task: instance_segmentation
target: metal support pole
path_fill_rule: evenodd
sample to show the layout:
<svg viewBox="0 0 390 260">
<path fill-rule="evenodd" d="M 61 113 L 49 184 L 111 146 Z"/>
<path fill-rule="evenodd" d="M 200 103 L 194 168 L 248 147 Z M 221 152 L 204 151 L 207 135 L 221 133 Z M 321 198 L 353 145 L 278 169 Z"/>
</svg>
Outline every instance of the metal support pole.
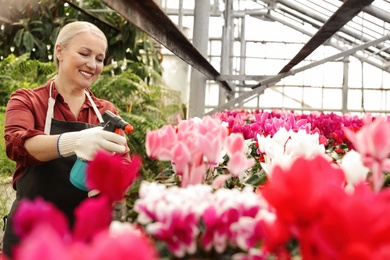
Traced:
<svg viewBox="0 0 390 260">
<path fill-rule="evenodd" d="M 231 65 L 230 56 L 231 52 L 230 47 L 231 49 L 232 29 L 232 12 L 233 8 L 232 4 L 232 0 L 226 0 L 225 2 L 224 19 L 225 22 L 223 28 L 222 39 L 221 46 L 222 44 L 221 55 L 221 74 L 224 75 L 230 75 L 230 63 Z M 220 87 L 219 92 L 219 99 L 218 104 L 221 105 L 225 103 L 226 103 L 227 95 L 226 91 Z"/>
<path fill-rule="evenodd" d="M 241 23 L 240 32 L 240 71 L 240 75 L 246 75 L 245 69 L 247 68 L 245 67 L 246 61 L 246 45 L 245 26 L 245 16 L 244 16 L 240 18 Z M 242 80 L 241 85 L 244 85 L 245 81 L 243 81 Z M 243 103 L 240 103 L 239 107 L 243 106 Z M 257 101 L 258 103 L 258 100 Z"/>
<path fill-rule="evenodd" d="M 348 110 L 348 97 L 349 79 L 349 58 L 347 55 L 343 60 L 343 77 L 342 96 L 342 113 L 345 114 Z"/>
<path fill-rule="evenodd" d="M 194 18 L 193 44 L 197 49 L 202 56 L 207 57 L 208 45 L 209 18 L 210 14 L 210 0 L 200 0 L 196 1 L 195 0 Z M 196 117 L 200 117 L 204 115 L 205 111 L 205 93 L 206 77 L 197 70 L 191 69 L 190 91 L 189 100 L 188 118 Z"/>
</svg>

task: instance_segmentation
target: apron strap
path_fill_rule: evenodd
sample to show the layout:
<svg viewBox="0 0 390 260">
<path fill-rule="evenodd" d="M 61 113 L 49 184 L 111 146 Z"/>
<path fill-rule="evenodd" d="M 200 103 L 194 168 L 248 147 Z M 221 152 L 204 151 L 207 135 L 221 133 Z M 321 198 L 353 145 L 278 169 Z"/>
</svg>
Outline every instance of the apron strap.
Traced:
<svg viewBox="0 0 390 260">
<path fill-rule="evenodd" d="M 54 81 L 53 80 L 50 84 L 49 95 L 48 106 L 45 123 L 44 133 L 48 135 L 50 135 L 51 128 L 51 124 L 54 112 L 55 99 L 52 96 L 52 86 Z"/>
<path fill-rule="evenodd" d="M 49 94 L 48 107 L 47 111 L 46 116 L 44 131 L 45 134 L 50 135 L 52 119 L 54 115 L 54 106 L 56 101 L 55 100 L 52 96 L 52 88 L 54 80 L 50 84 Z M 85 89 L 85 93 L 89 100 L 93 108 L 95 113 L 97 116 L 100 123 L 103 124 L 104 122 L 103 118 L 102 118 L 101 114 L 97 108 L 96 104 L 93 101 L 89 93 Z"/>
<path fill-rule="evenodd" d="M 88 91 L 85 90 L 85 93 L 88 98 L 90 102 L 91 103 L 96 115 L 97 115 L 99 121 L 102 125 L 104 122 L 104 121 L 101 115 L 101 114 L 97 108 L 90 95 L 88 92 Z"/>
</svg>

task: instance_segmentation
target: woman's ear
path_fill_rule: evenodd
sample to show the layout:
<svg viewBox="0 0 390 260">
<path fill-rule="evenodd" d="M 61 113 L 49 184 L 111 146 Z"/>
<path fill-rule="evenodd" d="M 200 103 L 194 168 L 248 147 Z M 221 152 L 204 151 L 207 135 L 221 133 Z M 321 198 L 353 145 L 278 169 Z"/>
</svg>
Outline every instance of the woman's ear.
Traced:
<svg viewBox="0 0 390 260">
<path fill-rule="evenodd" d="M 59 44 L 58 44 L 55 46 L 56 56 L 58 60 L 58 61 L 62 61 L 63 59 L 63 49 L 61 45 Z"/>
</svg>

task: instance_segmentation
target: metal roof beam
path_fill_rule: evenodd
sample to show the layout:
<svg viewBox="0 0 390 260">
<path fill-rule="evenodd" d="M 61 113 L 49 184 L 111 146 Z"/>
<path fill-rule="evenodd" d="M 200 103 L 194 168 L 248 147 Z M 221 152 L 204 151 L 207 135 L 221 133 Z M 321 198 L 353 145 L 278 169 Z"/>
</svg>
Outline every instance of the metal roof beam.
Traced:
<svg viewBox="0 0 390 260">
<path fill-rule="evenodd" d="M 381 66 L 379 64 L 374 62 L 363 55 L 361 55 L 357 53 L 354 53 L 350 55 L 356 58 L 382 70 L 387 70 L 386 64 L 387 62 L 384 58 L 378 59 L 385 65 Z M 296 26 L 290 23 L 289 23 L 282 19 L 280 19 L 272 15 L 268 15 L 270 19 L 285 25 L 293 29 L 311 37 L 314 35 L 314 34 L 305 30 L 301 27 Z M 328 45 L 341 51 L 345 51 L 345 47 L 342 47 L 337 44 L 332 42 L 333 41 L 328 41 L 327 44 Z M 345 40 L 341 37 L 336 35 L 332 36 L 338 41 Z"/>
<path fill-rule="evenodd" d="M 206 76 L 210 80 L 218 81 L 220 74 L 198 50 L 193 45 L 183 34 L 171 20 L 153 0 L 133 0 L 129 1 L 125 0 L 102 0 L 106 5 L 120 14 L 125 18 L 164 46 L 174 54 Z M 230 93 L 232 89 L 226 81 L 219 81 L 223 87 Z"/>
<path fill-rule="evenodd" d="M 213 114 L 220 111 L 234 107 L 237 103 L 243 102 L 262 92 L 267 88 L 274 85 L 279 81 L 284 78 L 314 67 L 323 64 L 327 62 L 336 60 L 343 57 L 350 55 L 360 50 L 367 48 L 372 45 L 385 41 L 390 39 L 390 34 L 389 34 L 377 39 L 336 54 L 321 60 L 313 62 L 309 64 L 296 69 L 287 71 L 288 72 L 281 73 L 275 76 L 265 79 L 258 84 L 257 87 L 250 91 L 248 91 L 236 98 L 231 100 L 207 113 L 208 114 Z"/>
<path fill-rule="evenodd" d="M 365 7 L 373 2 L 375 0 L 346 0 L 340 7 L 326 22 L 318 31 L 303 47 L 297 54 L 289 63 L 285 65 L 279 73 L 283 73 L 287 72 L 303 60 L 341 28 L 360 12 Z"/>
<path fill-rule="evenodd" d="M 284 0 L 277 0 L 277 2 L 282 5 L 279 8 L 279 9 L 291 15 L 296 17 L 301 20 L 312 25 L 315 28 L 321 28 L 316 24 L 303 16 L 311 17 L 310 18 L 323 24 L 326 22 L 326 18 L 319 15 L 312 11 L 303 9 L 299 5 L 292 1 Z M 363 11 L 377 18 L 385 21 L 390 23 L 390 13 L 384 11 L 371 5 L 364 8 L 363 7 Z M 362 42 L 366 42 L 372 40 L 365 36 L 360 33 L 355 32 L 345 27 L 341 27 L 339 31 L 344 33 L 354 38 L 361 40 Z M 294 10 L 300 13 L 299 18 L 296 14 L 292 14 L 287 8 Z M 384 46 L 381 44 L 377 46 L 373 46 L 381 50 Z M 384 51 L 390 54 L 389 50 Z"/>
</svg>

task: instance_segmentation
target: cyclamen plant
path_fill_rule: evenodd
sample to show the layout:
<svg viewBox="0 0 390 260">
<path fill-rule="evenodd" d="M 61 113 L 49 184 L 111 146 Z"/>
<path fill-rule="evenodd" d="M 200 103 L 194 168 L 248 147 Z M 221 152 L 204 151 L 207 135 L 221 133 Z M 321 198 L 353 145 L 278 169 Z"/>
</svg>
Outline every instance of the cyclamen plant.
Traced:
<svg viewBox="0 0 390 260">
<path fill-rule="evenodd" d="M 208 171 L 215 177 L 216 170 L 219 166 L 219 164 L 224 162 L 224 157 L 228 156 L 229 160 L 226 166 L 229 173 L 221 178 L 233 177 L 240 178 L 255 162 L 254 158 L 249 158 L 245 155 L 246 147 L 244 137 L 240 134 L 232 134 L 228 135 L 228 128 L 218 120 L 208 116 L 201 119 L 180 120 L 177 126 L 168 125 L 157 130 L 147 131 L 146 138 L 146 153 L 150 158 L 162 161 L 170 161 L 177 176 L 181 176 L 181 186 L 186 187 L 192 184 L 196 184 L 213 181 L 213 176 L 207 176 Z"/>
<path fill-rule="evenodd" d="M 230 190 L 226 189 L 219 189 L 213 193 L 212 186 L 203 184 L 191 185 L 185 188 L 175 186 L 167 187 L 163 184 L 145 182 L 141 184 L 140 198 L 135 205 L 135 210 L 139 212 L 137 221 L 145 226 L 146 232 L 154 236 L 158 241 L 165 242 L 169 250 L 175 257 L 182 258 L 186 256 L 195 256 L 202 259 L 211 259 L 213 255 L 218 254 L 223 255 L 227 252 L 234 257 L 239 257 L 238 252 L 247 252 L 263 240 L 262 221 L 274 219 L 274 214 L 267 210 L 267 204 L 248 187 L 241 191 L 237 189 Z"/>
<path fill-rule="evenodd" d="M 386 192 L 374 195 L 379 190 L 368 188 L 384 185 L 369 177 L 368 172 L 374 170 L 370 167 L 379 157 L 380 175 L 384 175 L 387 165 L 387 158 L 390 152 L 390 145 L 379 144 L 379 138 L 363 136 L 372 133 L 384 140 L 390 132 L 388 120 L 379 117 L 359 120 L 355 118 L 330 116 L 337 124 L 333 131 L 323 131 L 311 126 L 330 118 L 322 114 L 318 116 L 318 122 L 313 118 L 295 120 L 295 114 L 268 120 L 268 114 L 256 114 L 254 123 L 250 124 L 249 113 L 236 113 L 227 125 L 230 136 L 241 136 L 240 145 L 234 146 L 241 155 L 249 157 L 254 153 L 247 154 L 247 149 L 238 148 L 248 143 L 257 147 L 258 159 L 264 159 L 264 163 L 259 163 L 269 174 L 268 179 L 256 189 L 256 205 L 261 205 L 259 211 L 266 212 L 261 218 L 255 217 L 249 218 L 242 216 L 236 219 L 230 214 L 216 214 L 217 209 L 223 212 L 224 207 L 215 201 L 211 202 L 212 223 L 217 223 L 215 227 L 208 225 L 210 212 L 203 204 L 220 191 L 233 194 L 237 191 L 236 187 L 230 190 L 224 189 L 220 182 L 226 181 L 229 174 L 224 174 L 225 178 L 215 178 L 213 189 L 212 196 L 199 196 L 202 202 L 189 199 L 183 194 L 192 193 L 193 185 L 204 185 L 204 175 L 191 185 L 183 186 L 179 192 L 177 187 L 154 189 L 159 191 L 165 209 L 173 204 L 178 206 L 170 209 L 169 216 L 176 216 L 175 221 L 159 211 L 154 211 L 156 202 L 150 199 L 150 192 L 141 191 L 141 197 L 135 208 L 140 212 L 139 220 L 153 236 L 159 234 L 158 241 L 165 241 L 175 256 L 180 258 L 188 255 L 196 257 L 202 252 L 218 252 L 220 256 L 229 252 L 233 259 L 263 259 L 274 256 L 281 257 L 289 256 L 293 252 L 286 249 L 292 241 L 297 241 L 297 250 L 304 259 L 326 259 L 330 258 L 347 259 L 355 254 L 355 240 L 348 240 L 345 234 L 346 244 L 351 243 L 352 249 L 343 249 L 339 245 L 328 252 L 330 246 L 323 243 L 334 243 L 326 233 L 327 229 L 321 221 L 333 218 L 328 212 L 333 212 L 335 205 L 339 199 L 352 204 L 361 199 L 361 205 L 355 207 L 370 207 L 369 198 L 383 200 L 382 196 L 387 197 Z M 209 141 L 208 148 L 218 154 L 226 154 L 227 160 L 220 160 L 218 166 L 208 165 L 217 169 L 225 166 L 228 172 L 235 163 L 229 164 L 231 153 L 226 152 L 227 144 L 222 148 Z M 183 227 L 182 221 L 192 215 L 189 227 L 191 235 L 185 240 L 171 237 L 175 234 L 186 234 L 185 229 L 180 232 L 171 232 L 179 227 Z M 220 114 L 213 118 L 220 125 L 210 124 L 216 127 L 227 127 L 223 122 L 227 118 Z M 344 145 L 343 152 L 337 151 L 341 156 L 336 158 L 329 153 L 339 150 L 332 145 Z M 187 128 L 194 133 L 180 136 L 183 138 L 201 133 L 197 127 Z M 376 247 L 370 241 L 363 246 L 364 250 L 370 250 Z M 338 225 L 348 225 L 344 220 L 333 225 L 335 233 Z M 241 205 L 226 195 L 222 201 L 234 201 L 235 206 Z M 171 127 L 172 134 L 179 135 L 180 128 Z M 175 166 L 176 157 L 172 154 L 164 159 L 171 160 Z M 347 214 L 340 205 L 336 214 Z M 200 205 L 188 207 L 186 203 L 180 200 L 181 196 L 191 205 Z M 359 151 L 370 151 L 363 156 L 357 155 Z M 217 242 L 205 243 L 211 236 Z M 157 136 L 157 131 L 149 134 L 149 138 Z M 201 157 L 201 163 L 207 163 L 207 157 Z M 170 147 L 180 139 L 174 137 Z M 244 176 L 246 170 L 242 167 L 240 176 Z M 166 198 L 173 198 L 179 204 L 173 203 Z M 380 252 L 375 255 L 382 257 L 386 252 Z M 245 223 L 251 229 L 245 229 L 241 223 Z M 241 230 L 237 236 L 232 235 L 236 230 Z M 242 132 L 238 132 L 238 125 L 242 126 Z M 360 221 L 353 228 L 358 230 Z M 348 135 L 351 140 L 345 138 L 344 133 Z M 192 146 L 194 151 L 200 148 Z M 152 148 L 147 143 L 147 150 Z M 187 121 L 185 125 L 194 124 Z M 386 238 L 382 243 L 388 244 Z M 371 217 L 375 217 L 374 209 Z M 352 230 L 343 229 L 347 233 Z M 164 228 L 170 232 L 165 233 Z"/>
<path fill-rule="evenodd" d="M 390 191 L 385 185 L 385 176 L 390 167 L 390 119 L 383 117 L 367 117 L 360 119 L 356 117 L 319 114 L 301 115 L 293 113 L 269 112 L 228 111 L 199 119 L 179 120 L 178 126 L 167 126 L 147 133 L 146 152 L 152 158 L 170 163 L 178 183 L 150 180 L 142 182 L 134 208 L 138 215 L 134 224 L 112 222 L 108 216 L 111 203 L 123 198 L 126 189 L 136 177 L 141 162 L 134 158 L 131 166 L 124 167 L 113 156 L 99 155 L 89 170 L 92 178 L 88 183 L 89 187 L 100 191 L 101 196 L 83 202 L 75 213 L 77 222 L 71 231 L 63 216 L 50 206 L 39 200 L 27 203 L 20 207 L 15 221 L 19 233 L 23 238 L 17 254 L 18 259 L 105 259 L 140 259 L 175 258 L 252 260 L 263 259 L 289 259 L 296 255 L 303 259 L 390 259 L 390 223 L 385 217 L 389 211 Z M 267 173 L 261 182 L 253 186 L 246 182 L 249 178 L 263 174 L 265 169 Z M 236 185 L 227 185 L 231 179 L 237 180 Z"/>
<path fill-rule="evenodd" d="M 43 260 L 58 259 L 62 260 L 89 259 L 99 260 L 108 259 L 129 259 L 158 260 L 157 250 L 149 238 L 128 223 L 111 222 L 112 204 L 123 199 L 126 190 L 133 182 L 137 176 L 141 162 L 137 156 L 133 157 L 131 163 L 123 163 L 122 158 L 117 155 L 112 156 L 101 152 L 88 164 L 86 183 L 89 189 L 99 191 L 99 196 L 86 199 L 75 210 L 76 222 L 71 230 L 65 215 L 57 209 L 54 205 L 39 198 L 21 201 L 15 212 L 14 219 L 15 231 L 21 239 L 21 243 L 14 248 L 14 260 Z M 4 255 L 3 260 L 7 260 Z"/>
</svg>

